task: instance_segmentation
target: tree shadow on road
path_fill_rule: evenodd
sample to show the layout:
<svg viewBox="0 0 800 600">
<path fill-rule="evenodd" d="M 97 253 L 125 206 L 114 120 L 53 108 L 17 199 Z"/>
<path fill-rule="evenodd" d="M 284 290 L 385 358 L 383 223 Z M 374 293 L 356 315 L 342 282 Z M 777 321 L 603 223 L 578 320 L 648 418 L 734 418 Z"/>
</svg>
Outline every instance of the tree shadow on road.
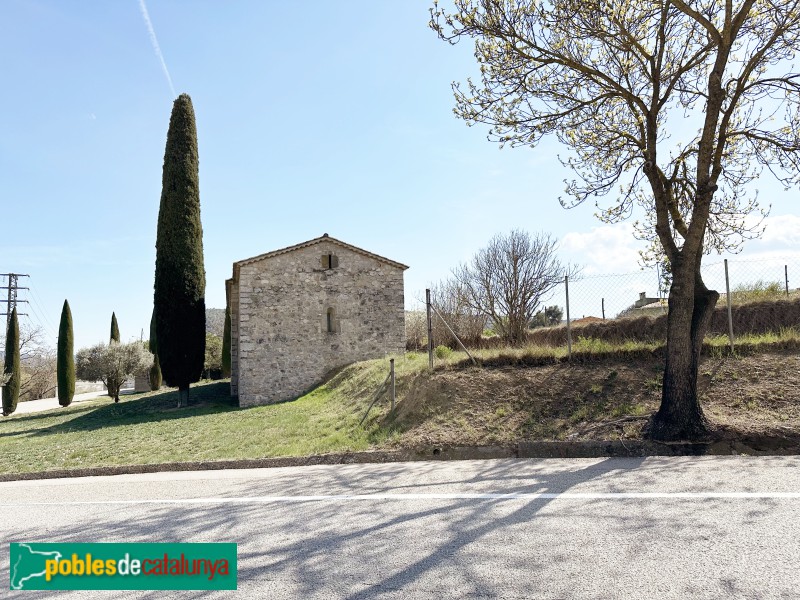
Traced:
<svg viewBox="0 0 800 600">
<path fill-rule="evenodd" d="M 514 589 L 524 597 L 558 597 L 559 591 L 547 587 L 557 580 L 566 586 L 580 585 L 580 573 L 561 572 L 569 564 L 562 541 L 544 526 L 559 518 L 559 536 L 581 535 L 569 525 L 591 516 L 602 521 L 619 536 L 632 536 L 621 550 L 633 554 L 645 552 L 637 532 L 663 524 L 651 513 L 632 515 L 637 503 L 615 500 L 580 504 L 564 499 L 551 509 L 555 499 L 492 499 L 423 497 L 403 500 L 343 500 L 181 505 L 140 505 L 134 510 L 117 506 L 63 507 L 58 511 L 75 511 L 75 524 L 52 526 L 46 533 L 6 516 L 3 531 L 8 541 L 91 542 L 235 542 L 239 544 L 239 592 L 252 597 L 333 597 L 353 600 L 384 595 L 409 596 L 423 589 L 432 597 L 499 597 L 497 577 L 514 579 Z M 233 498 L 268 495 L 410 493 L 432 494 L 443 490 L 471 493 L 529 494 L 595 490 L 612 491 L 635 476 L 640 484 L 680 477 L 689 462 L 662 461 L 657 469 L 643 468 L 645 458 L 563 461 L 494 460 L 475 467 L 475 463 L 427 463 L 324 467 L 308 467 L 299 476 L 297 470 L 276 469 L 248 479 L 232 479 L 222 495 Z M 669 529 L 684 540 L 701 542 L 716 535 L 689 510 Z M 205 480 L 198 480 L 192 497 L 218 495 Z M 230 592 L 195 592 L 192 597 L 226 597 Z M 135 597 L 164 598 L 165 592 L 135 592 Z M 0 561 L 7 561 L 8 545 L 0 549 Z M 497 554 L 498 546 L 506 547 L 501 559 Z M 29 591 L 27 597 L 47 597 Z M 519 545 L 521 539 L 531 540 L 527 546 Z"/>
</svg>

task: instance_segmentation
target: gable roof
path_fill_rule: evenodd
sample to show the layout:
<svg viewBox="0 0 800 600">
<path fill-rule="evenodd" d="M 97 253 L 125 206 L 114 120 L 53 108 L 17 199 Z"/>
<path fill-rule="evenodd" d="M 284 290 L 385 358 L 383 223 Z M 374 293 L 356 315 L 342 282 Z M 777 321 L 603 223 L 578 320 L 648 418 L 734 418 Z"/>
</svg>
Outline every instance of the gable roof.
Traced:
<svg viewBox="0 0 800 600">
<path fill-rule="evenodd" d="M 239 267 L 287 253 L 312 246 L 324 242 L 329 242 L 356 253 L 379 261 L 394 267 L 404 270 L 408 269 L 408 266 L 343 242 L 324 233 L 322 236 L 302 243 L 276 250 L 253 257 L 241 260 L 234 263 L 234 268 Z"/>
</svg>

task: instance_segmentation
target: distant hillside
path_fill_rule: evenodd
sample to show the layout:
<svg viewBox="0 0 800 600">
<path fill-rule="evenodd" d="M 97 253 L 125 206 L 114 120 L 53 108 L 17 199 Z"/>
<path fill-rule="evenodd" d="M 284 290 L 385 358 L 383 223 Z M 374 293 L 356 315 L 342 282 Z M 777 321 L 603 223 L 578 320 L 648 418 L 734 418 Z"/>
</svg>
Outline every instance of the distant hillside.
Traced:
<svg viewBox="0 0 800 600">
<path fill-rule="evenodd" d="M 221 338 L 223 336 L 225 313 L 225 309 L 209 308 L 206 311 L 206 332 L 214 334 Z"/>
</svg>

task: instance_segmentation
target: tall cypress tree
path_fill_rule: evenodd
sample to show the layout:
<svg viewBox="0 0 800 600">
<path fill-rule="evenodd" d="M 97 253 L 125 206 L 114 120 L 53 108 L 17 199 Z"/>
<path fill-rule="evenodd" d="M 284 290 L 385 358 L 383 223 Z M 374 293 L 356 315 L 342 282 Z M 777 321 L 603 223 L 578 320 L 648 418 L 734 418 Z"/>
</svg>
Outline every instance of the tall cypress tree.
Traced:
<svg viewBox="0 0 800 600">
<path fill-rule="evenodd" d="M 115 342 L 120 343 L 120 334 L 117 320 L 114 312 L 112 312 L 111 326 L 110 331 L 110 343 Z"/>
<path fill-rule="evenodd" d="M 150 351 L 153 355 L 153 363 L 149 372 L 149 379 L 151 391 L 156 391 L 160 389 L 162 382 L 162 374 L 159 359 L 156 329 L 155 308 L 152 315 L 150 327 L 149 348 Z"/>
<path fill-rule="evenodd" d="M 7 330 L 5 350 L 4 373 L 11 376 L 2 389 L 2 409 L 3 415 L 8 415 L 12 413 L 16 410 L 20 392 L 21 378 L 19 338 L 19 328 L 16 307 L 13 307 Z"/>
<path fill-rule="evenodd" d="M 157 338 L 160 364 L 166 384 L 179 388 L 179 403 L 188 402 L 190 383 L 198 381 L 203 369 L 205 354 L 205 278 L 200 211 L 197 140 L 194 110 L 189 96 L 183 93 L 174 102 L 167 137 L 162 176 L 162 191 L 158 220 L 154 298 Z"/>
<path fill-rule="evenodd" d="M 223 336 L 221 361 L 222 371 L 222 377 L 231 377 L 231 319 L 229 306 L 226 306 Z"/>
<path fill-rule="evenodd" d="M 58 395 L 59 404 L 64 407 L 69 406 L 73 399 L 75 391 L 75 383 L 76 375 L 75 370 L 73 336 L 73 327 L 71 311 L 67 300 L 65 300 L 62 310 L 57 346 L 57 373 Z"/>
</svg>

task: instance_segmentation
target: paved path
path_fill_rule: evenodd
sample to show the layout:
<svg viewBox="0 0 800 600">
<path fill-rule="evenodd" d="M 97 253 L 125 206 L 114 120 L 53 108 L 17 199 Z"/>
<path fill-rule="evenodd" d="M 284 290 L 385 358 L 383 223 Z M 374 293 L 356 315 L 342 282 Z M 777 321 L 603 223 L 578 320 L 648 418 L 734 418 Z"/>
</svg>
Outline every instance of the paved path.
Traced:
<svg viewBox="0 0 800 600">
<path fill-rule="evenodd" d="M 53 398 L 42 399 L 23 402 L 18 403 L 17 408 L 13 414 L 24 414 L 48 410 L 60 407 L 57 396 Z M 81 394 L 76 394 L 73 398 L 72 404 L 83 402 L 89 400 L 94 400 L 100 397 L 107 397 L 107 390 L 100 390 Z M 121 390 L 121 394 L 132 393 L 133 389 L 129 389 Z"/>
<path fill-rule="evenodd" d="M 238 542 L 240 598 L 620 598 L 796 598 L 800 589 L 800 457 L 639 458 L 635 459 L 509 460 L 380 464 L 156 474 L 0 483 L 0 531 L 6 541 L 39 541 Z M 61 592 L 59 598 L 166 597 L 165 592 Z M 8 564 L 8 544 L 0 545 L 0 564 Z M 43 593 L 21 592 L 23 598 L 45 598 Z M 7 572 L 4 568 L 0 588 L 8 590 Z M 202 597 L 231 597 L 223 591 Z"/>
</svg>

